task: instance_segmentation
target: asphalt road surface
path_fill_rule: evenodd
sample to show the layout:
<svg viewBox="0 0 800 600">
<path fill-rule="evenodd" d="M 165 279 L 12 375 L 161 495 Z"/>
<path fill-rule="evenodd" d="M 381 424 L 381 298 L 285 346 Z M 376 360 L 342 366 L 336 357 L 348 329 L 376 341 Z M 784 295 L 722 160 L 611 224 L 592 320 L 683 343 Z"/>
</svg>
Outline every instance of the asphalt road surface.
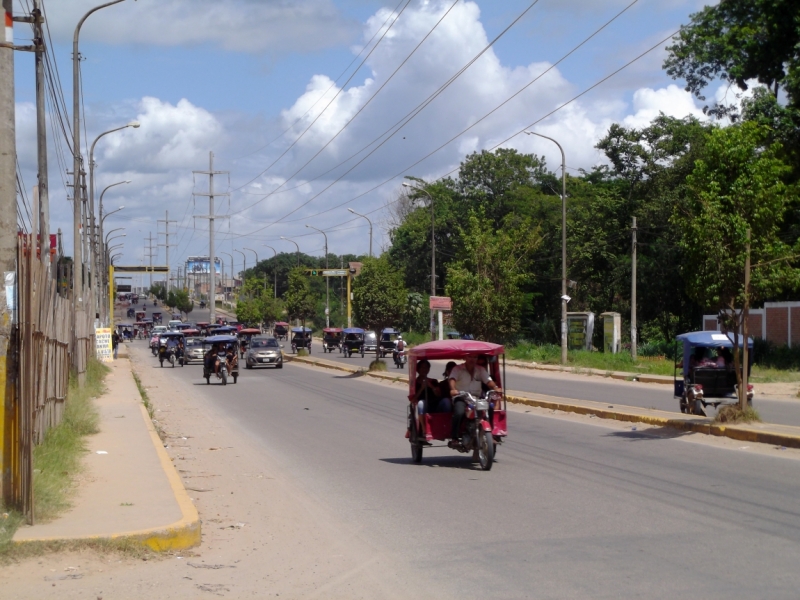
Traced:
<svg viewBox="0 0 800 600">
<path fill-rule="evenodd" d="M 508 367 L 506 371 L 507 379 L 504 386 L 507 390 L 542 394 L 557 397 L 596 401 L 614 405 L 626 405 L 679 413 L 678 399 L 674 398 L 672 386 L 659 384 L 642 384 L 592 377 L 578 377 L 556 373 Z M 800 402 L 760 398 L 756 387 L 755 406 L 765 422 L 785 425 L 800 426 Z M 311 349 L 311 356 L 324 358 L 352 366 L 366 368 L 374 358 L 374 354 L 367 354 L 362 358 L 359 353 L 349 357 L 335 351 L 330 353 L 324 352 L 321 343 L 315 339 Z M 192 321 L 209 321 L 209 310 L 196 308 L 190 315 Z M 443 365 L 434 365 L 431 376 L 439 379 L 443 370 Z M 291 354 L 291 341 L 284 341 L 284 353 Z M 390 371 L 395 370 L 390 356 L 385 359 Z M 707 415 L 714 416 L 714 408 L 708 406 Z M 160 309 L 163 313 L 167 322 L 167 309 Z M 149 304 L 148 315 L 154 309 Z"/>
<path fill-rule="evenodd" d="M 800 452 L 758 449 L 742 443 L 575 417 L 554 419 L 544 411 L 520 409 L 509 415 L 509 435 L 491 472 L 482 472 L 467 456 L 445 448 L 426 449 L 422 465 L 412 465 L 405 433 L 405 393 L 402 387 L 291 363 L 281 370 L 242 371 L 237 385 L 205 384 L 199 366 L 170 369 L 189 395 L 201 395 L 262 445 L 297 482 L 347 526 L 415 571 L 437 582 L 447 598 L 796 598 L 800 583 L 797 559 L 800 552 Z M 146 342 L 134 342 L 133 351 L 145 353 Z"/>
</svg>

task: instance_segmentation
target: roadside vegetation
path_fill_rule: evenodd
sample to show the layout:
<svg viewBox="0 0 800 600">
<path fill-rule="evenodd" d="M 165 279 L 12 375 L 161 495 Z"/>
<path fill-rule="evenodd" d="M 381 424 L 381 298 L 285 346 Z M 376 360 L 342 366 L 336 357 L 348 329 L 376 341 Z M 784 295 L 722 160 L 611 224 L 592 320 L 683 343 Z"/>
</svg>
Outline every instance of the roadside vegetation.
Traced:
<svg viewBox="0 0 800 600">
<path fill-rule="evenodd" d="M 43 443 L 34 448 L 33 462 L 34 472 L 34 512 L 37 523 L 54 519 L 70 507 L 76 478 L 82 471 L 81 459 L 86 450 L 86 436 L 98 433 L 99 417 L 93 401 L 105 391 L 103 382 L 110 369 L 97 360 L 90 359 L 87 368 L 85 387 L 79 388 L 76 378 L 71 376 L 62 422 L 48 432 Z M 16 530 L 24 521 L 23 516 L 13 510 L 3 514 L 0 523 L 0 556 L 16 552 L 11 541 Z"/>
</svg>

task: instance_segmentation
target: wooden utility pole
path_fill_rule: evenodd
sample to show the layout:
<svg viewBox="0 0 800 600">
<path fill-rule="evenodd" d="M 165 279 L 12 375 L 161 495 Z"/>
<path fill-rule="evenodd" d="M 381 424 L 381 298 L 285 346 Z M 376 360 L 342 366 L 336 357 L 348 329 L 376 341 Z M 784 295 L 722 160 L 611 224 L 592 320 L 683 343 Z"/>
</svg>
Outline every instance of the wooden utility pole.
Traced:
<svg viewBox="0 0 800 600">
<path fill-rule="evenodd" d="M 17 244 L 17 222 L 15 120 L 14 63 L 12 12 L 12 0 L 2 0 L 5 27 L 0 48 L 0 270 L 5 277 L 4 287 L 14 283 L 13 279 L 15 268 Z M 4 292 L 0 297 L 0 383 L 0 470 L 0 498 L 5 502 L 11 501 L 12 449 L 13 440 L 7 434 L 13 431 L 12 420 L 14 416 L 16 375 L 16 349 L 13 318 L 13 306 L 8 306 Z M 11 282 L 7 274 L 11 274 Z"/>
<path fill-rule="evenodd" d="M 632 287 L 631 292 L 631 355 L 634 360 L 637 358 L 637 339 L 638 335 L 637 328 L 637 297 L 636 293 L 637 277 L 637 220 L 634 216 L 632 219 L 632 278 L 631 283 Z"/>
</svg>

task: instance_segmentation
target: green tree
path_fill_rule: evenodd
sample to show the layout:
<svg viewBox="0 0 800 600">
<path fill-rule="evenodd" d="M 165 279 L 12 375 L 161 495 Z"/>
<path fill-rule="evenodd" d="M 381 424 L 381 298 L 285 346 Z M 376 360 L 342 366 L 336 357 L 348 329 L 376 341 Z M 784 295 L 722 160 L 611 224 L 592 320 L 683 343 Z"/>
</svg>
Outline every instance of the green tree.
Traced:
<svg viewBox="0 0 800 600">
<path fill-rule="evenodd" d="M 385 254 L 379 258 L 368 258 L 363 261 L 361 273 L 354 281 L 352 285 L 353 301 L 353 315 L 356 323 L 366 329 L 374 330 L 379 341 L 380 333 L 385 327 L 400 326 L 407 303 L 407 292 L 403 282 L 403 273 L 391 266 Z M 379 343 L 376 356 L 379 356 Z"/>
<path fill-rule="evenodd" d="M 174 303 L 172 306 L 180 312 L 187 316 L 191 313 L 194 307 L 194 303 L 189 297 L 188 291 L 181 289 L 169 293 L 174 294 L 173 299 Z"/>
<path fill-rule="evenodd" d="M 800 103 L 800 5 L 794 0 L 725 0 L 713 6 L 709 6 L 690 16 L 690 23 L 675 37 L 676 43 L 668 48 L 668 56 L 663 65 L 669 76 L 686 80 L 686 89 L 704 101 L 704 89 L 717 78 L 729 82 L 746 91 L 749 80 L 756 80 L 767 87 L 777 98 L 781 89 L 786 92 L 790 105 L 797 107 Z M 717 114 L 731 113 L 731 108 L 718 106 L 710 109 Z"/>
<path fill-rule="evenodd" d="M 284 297 L 285 306 L 289 319 L 299 319 L 305 328 L 305 321 L 315 315 L 316 299 L 311 289 L 307 274 L 302 268 L 294 268 L 289 272 L 288 287 Z"/>
<path fill-rule="evenodd" d="M 149 293 L 159 300 L 163 302 L 167 301 L 168 294 L 166 288 L 163 284 L 155 284 L 150 287 Z"/>
<path fill-rule="evenodd" d="M 458 260 L 449 266 L 446 292 L 453 300 L 453 324 L 459 331 L 487 341 L 508 341 L 519 333 L 523 296 L 520 286 L 529 278 L 526 268 L 528 258 L 541 242 L 539 231 L 531 227 L 530 221 L 524 221 L 515 227 L 510 227 L 511 217 L 506 218 L 506 226 L 496 230 L 487 226 L 485 216 L 477 211 L 469 214 L 468 225 L 460 233 L 461 249 Z"/>
<path fill-rule="evenodd" d="M 764 146 L 768 132 L 750 122 L 713 130 L 706 145 L 704 154 L 687 177 L 687 196 L 675 206 L 673 221 L 682 233 L 680 244 L 686 257 L 682 266 L 690 295 L 700 305 L 719 312 L 727 329 L 736 336 L 747 334 L 746 326 L 749 304 L 767 298 L 788 288 L 796 289 L 800 280 L 800 270 L 796 269 L 795 250 L 781 239 L 781 225 L 793 199 L 782 180 L 791 169 L 776 156 L 780 148 Z M 749 290 L 745 290 L 745 263 L 747 254 L 748 234 L 752 269 Z M 734 359 L 738 379 L 741 384 L 739 347 L 734 347 Z M 740 407 L 745 408 L 746 392 L 740 384 Z"/>
<path fill-rule="evenodd" d="M 427 330 L 429 326 L 429 317 L 430 313 L 428 296 L 422 294 L 417 292 L 408 292 L 407 297 L 407 301 L 403 317 L 402 328 L 405 331 L 409 331 L 422 332 Z"/>
</svg>

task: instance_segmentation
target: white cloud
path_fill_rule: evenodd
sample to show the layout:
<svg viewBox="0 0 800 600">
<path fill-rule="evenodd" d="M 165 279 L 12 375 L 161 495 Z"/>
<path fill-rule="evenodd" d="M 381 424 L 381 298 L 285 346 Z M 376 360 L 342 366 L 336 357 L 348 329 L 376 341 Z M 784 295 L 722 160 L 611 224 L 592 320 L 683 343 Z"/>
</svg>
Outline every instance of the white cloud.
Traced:
<svg viewBox="0 0 800 600">
<path fill-rule="evenodd" d="M 691 115 L 701 120 L 707 119 L 701 108 L 697 107 L 691 94 L 671 83 L 667 88 L 663 88 L 656 90 L 649 88 L 638 89 L 633 95 L 633 106 L 635 113 L 624 118 L 623 124 L 629 127 L 638 128 L 645 127 L 662 112 L 668 116 L 679 118 Z"/>
</svg>

